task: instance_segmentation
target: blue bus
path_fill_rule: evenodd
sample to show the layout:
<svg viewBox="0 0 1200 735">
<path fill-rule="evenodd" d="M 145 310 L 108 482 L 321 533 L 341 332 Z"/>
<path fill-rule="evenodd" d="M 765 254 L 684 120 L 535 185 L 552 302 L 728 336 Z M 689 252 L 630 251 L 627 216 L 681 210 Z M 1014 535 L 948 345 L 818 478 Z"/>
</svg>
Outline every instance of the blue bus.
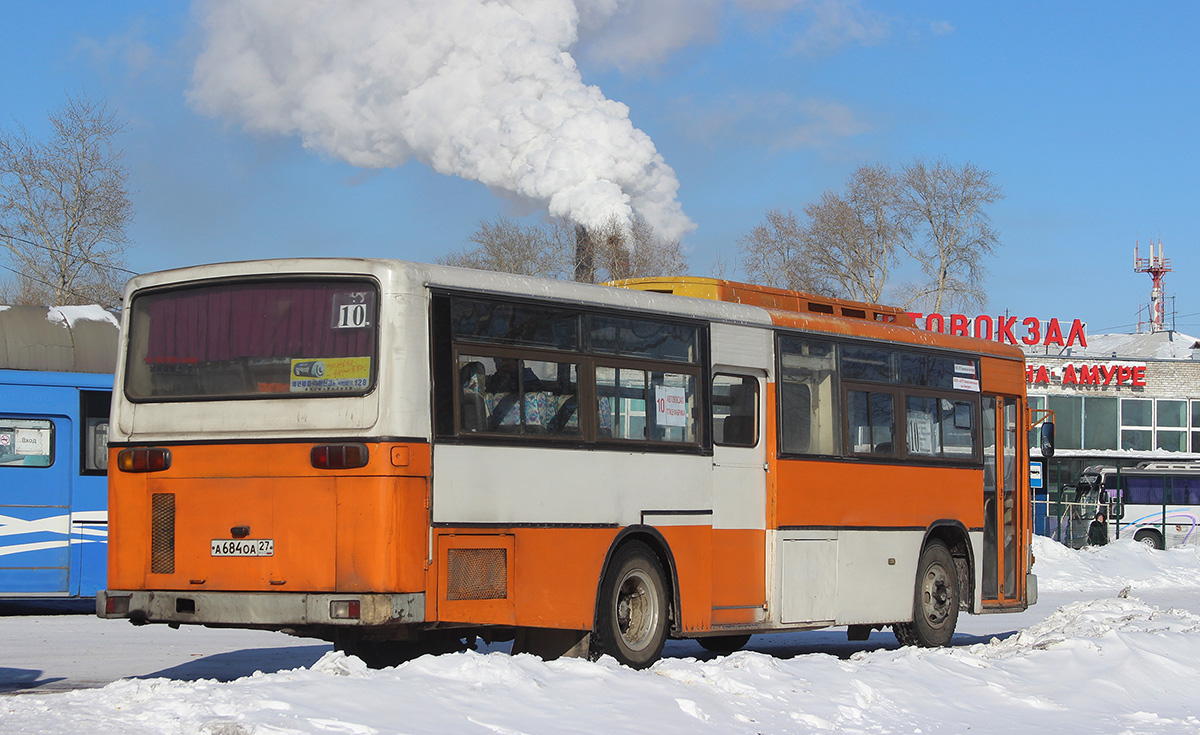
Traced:
<svg viewBox="0 0 1200 735">
<path fill-rule="evenodd" d="M 106 583 L 107 529 L 107 439 L 113 377 L 111 372 L 68 372 L 107 365 L 108 343 L 116 350 L 116 320 L 75 330 L 79 314 L 67 306 L 49 310 L 41 307 L 0 308 L 0 381 L 0 599 L 68 599 L 93 597 Z M 100 358 L 81 359 L 74 355 L 90 337 L 102 345 Z M 61 367 L 65 370 L 3 369 L 13 367 Z M 62 349 L 61 341 L 71 342 L 69 349 Z"/>
</svg>

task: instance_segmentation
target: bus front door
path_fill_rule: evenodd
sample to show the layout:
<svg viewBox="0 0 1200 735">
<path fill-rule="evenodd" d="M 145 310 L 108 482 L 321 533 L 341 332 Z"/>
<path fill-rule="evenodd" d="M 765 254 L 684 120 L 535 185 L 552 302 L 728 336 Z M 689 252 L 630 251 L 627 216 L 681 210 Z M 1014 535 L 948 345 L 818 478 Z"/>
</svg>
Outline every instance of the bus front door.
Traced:
<svg viewBox="0 0 1200 735">
<path fill-rule="evenodd" d="M 1019 408 L 1018 398 L 986 395 L 983 399 L 984 421 L 984 514 L 981 592 L 985 607 L 1005 608 L 1023 606 L 1025 581 L 1023 577 L 1020 552 L 1027 529 L 1022 528 L 1020 507 L 1029 500 L 1017 469 L 1019 462 L 1018 452 Z"/>
<path fill-rule="evenodd" d="M 764 621 L 766 616 L 766 443 L 762 423 L 764 394 L 762 376 L 719 372 L 713 377 L 714 401 L 722 401 L 721 409 L 714 412 L 713 483 L 713 529 L 712 620 L 714 627 L 755 625 Z"/>
<path fill-rule="evenodd" d="M 65 417 L 43 418 L 15 415 L 0 415 L 0 581 L 0 596 L 45 596 L 66 594 L 69 590 L 70 518 L 71 484 L 73 473 L 71 445 L 73 434 L 70 421 Z"/>
</svg>

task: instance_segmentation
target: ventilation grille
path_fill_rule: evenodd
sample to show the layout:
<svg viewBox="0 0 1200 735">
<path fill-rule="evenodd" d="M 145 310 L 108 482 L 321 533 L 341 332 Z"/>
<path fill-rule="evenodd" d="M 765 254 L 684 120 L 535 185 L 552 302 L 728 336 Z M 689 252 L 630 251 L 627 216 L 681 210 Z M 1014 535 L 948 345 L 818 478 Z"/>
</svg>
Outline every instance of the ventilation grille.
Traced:
<svg viewBox="0 0 1200 735">
<path fill-rule="evenodd" d="M 150 572 L 156 574 L 173 574 L 175 570 L 175 495 L 168 493 L 157 493 L 152 495 L 151 558 Z"/>
<path fill-rule="evenodd" d="M 502 599 L 507 598 L 507 550 L 502 548 L 484 548 L 480 549 L 463 548 L 448 550 L 447 565 L 447 600 L 479 600 Z"/>
</svg>

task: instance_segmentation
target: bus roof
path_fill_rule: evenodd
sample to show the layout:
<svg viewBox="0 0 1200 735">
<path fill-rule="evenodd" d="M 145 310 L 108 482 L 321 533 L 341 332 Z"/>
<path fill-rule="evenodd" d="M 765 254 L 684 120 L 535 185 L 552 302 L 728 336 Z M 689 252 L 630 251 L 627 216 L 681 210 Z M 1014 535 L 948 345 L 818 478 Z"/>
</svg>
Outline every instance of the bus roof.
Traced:
<svg viewBox="0 0 1200 735">
<path fill-rule="evenodd" d="M 393 287 L 402 281 L 418 282 L 430 287 L 520 297 L 547 298 L 582 304 L 594 304 L 634 310 L 651 310 L 661 314 L 763 326 L 777 326 L 933 348 L 956 350 L 1023 362 L 1024 354 L 1019 348 L 994 341 L 930 332 L 915 327 L 911 319 L 899 308 L 821 297 L 794 291 L 703 277 L 673 277 L 630 279 L 598 285 L 398 260 L 354 258 L 308 258 L 250 261 L 196 266 L 142 275 L 131 280 L 126 291 L 126 304 L 137 289 L 187 282 L 258 275 L 370 274 L 384 281 L 397 266 L 403 273 L 392 273 Z"/>
<path fill-rule="evenodd" d="M 917 328 L 910 316 L 900 308 L 814 295 L 802 292 L 704 277 L 659 277 L 618 280 L 607 284 L 637 290 L 754 305 L 766 309 L 775 325 L 862 338 L 878 339 L 920 346 L 959 350 L 1013 360 L 1024 360 L 1024 354 L 1019 348 L 994 341 L 931 332 Z"/>
<path fill-rule="evenodd" d="M 639 290 L 746 304 L 770 309 L 803 313 L 809 313 L 896 324 L 909 327 L 916 326 L 911 318 L 901 308 L 822 296 L 791 290 L 706 277 L 667 277 L 638 278 L 610 281 L 606 285 Z"/>
</svg>

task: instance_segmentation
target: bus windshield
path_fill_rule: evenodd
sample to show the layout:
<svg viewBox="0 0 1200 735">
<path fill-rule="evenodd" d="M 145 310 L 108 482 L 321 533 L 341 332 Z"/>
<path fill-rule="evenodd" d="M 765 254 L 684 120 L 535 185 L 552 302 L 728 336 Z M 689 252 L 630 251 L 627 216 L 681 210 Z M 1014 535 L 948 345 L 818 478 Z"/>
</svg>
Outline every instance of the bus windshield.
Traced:
<svg viewBox="0 0 1200 735">
<path fill-rule="evenodd" d="M 129 345 L 124 393 L 134 402 L 341 395 L 362 395 L 373 387 L 376 365 L 377 285 L 363 279 L 287 279 L 189 287 L 151 292 L 135 297 L 131 305 L 131 333 L 138 336 L 137 343 Z"/>
</svg>

